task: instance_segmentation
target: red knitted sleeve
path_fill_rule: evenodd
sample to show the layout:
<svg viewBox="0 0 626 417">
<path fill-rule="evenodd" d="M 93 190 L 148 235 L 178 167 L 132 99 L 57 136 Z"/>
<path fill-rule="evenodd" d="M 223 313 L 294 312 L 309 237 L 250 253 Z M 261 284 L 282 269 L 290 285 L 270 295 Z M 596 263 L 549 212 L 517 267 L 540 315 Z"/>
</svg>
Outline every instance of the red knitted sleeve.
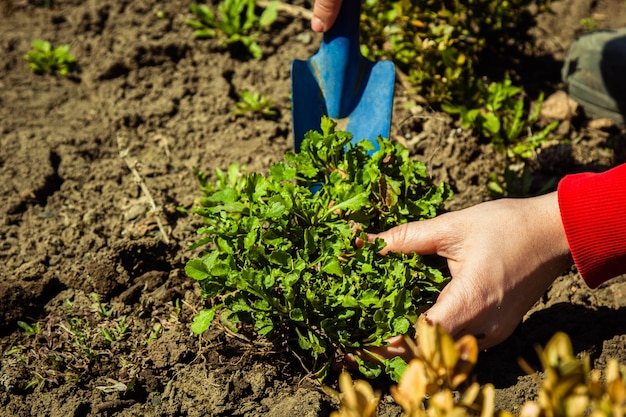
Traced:
<svg viewBox="0 0 626 417">
<path fill-rule="evenodd" d="M 573 259 L 581 275 L 589 287 L 594 288 L 611 278 L 626 272 L 626 163 L 603 173 L 585 173 L 566 176 L 559 182 L 558 195 L 561 216 Z"/>
</svg>

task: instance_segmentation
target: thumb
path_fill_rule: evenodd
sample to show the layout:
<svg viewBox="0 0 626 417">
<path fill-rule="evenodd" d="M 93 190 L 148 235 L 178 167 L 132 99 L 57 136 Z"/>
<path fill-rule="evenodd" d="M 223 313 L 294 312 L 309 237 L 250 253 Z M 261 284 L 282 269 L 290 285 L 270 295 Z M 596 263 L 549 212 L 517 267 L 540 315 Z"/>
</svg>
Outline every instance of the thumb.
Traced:
<svg viewBox="0 0 626 417">
<path fill-rule="evenodd" d="M 455 338 L 461 337 L 469 331 L 468 326 L 471 321 L 473 314 L 479 314 L 473 311 L 471 303 L 467 303 L 467 297 L 463 296 L 463 292 L 459 293 L 458 286 L 458 280 L 453 279 L 442 291 L 435 304 L 428 309 L 424 314 L 427 321 L 431 324 L 439 324 L 451 335 Z"/>
<path fill-rule="evenodd" d="M 331 28 L 335 21 L 341 6 L 342 0 L 316 0 L 313 9 L 313 17 L 311 21 L 311 27 L 314 32 L 324 32 Z"/>
<path fill-rule="evenodd" d="M 456 338 L 463 334 L 465 329 L 466 323 L 463 319 L 465 306 L 462 302 L 455 301 L 461 299 L 457 298 L 446 298 L 440 296 L 436 303 L 424 313 L 424 315 L 429 324 L 439 324 L 451 335 Z"/>
<path fill-rule="evenodd" d="M 378 234 L 370 234 L 368 237 L 371 242 L 376 238 L 380 238 L 384 240 L 387 246 L 380 251 L 383 255 L 389 252 L 399 252 L 408 253 L 415 252 L 423 255 L 436 253 L 439 245 L 437 236 L 435 219 L 412 222 L 400 225 Z"/>
</svg>

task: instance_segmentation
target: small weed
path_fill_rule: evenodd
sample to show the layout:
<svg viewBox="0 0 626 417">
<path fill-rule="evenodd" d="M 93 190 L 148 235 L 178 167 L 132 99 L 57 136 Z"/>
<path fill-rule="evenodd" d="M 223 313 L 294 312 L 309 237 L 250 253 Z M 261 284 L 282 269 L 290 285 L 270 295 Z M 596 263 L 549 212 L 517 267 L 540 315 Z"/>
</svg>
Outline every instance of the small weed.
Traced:
<svg viewBox="0 0 626 417">
<path fill-rule="evenodd" d="M 177 299 L 173 303 L 172 301 L 173 310 L 170 314 L 169 320 L 171 323 L 175 323 L 179 322 L 181 311 L 182 311 L 181 302 L 179 298 L 175 298 Z"/>
<path fill-rule="evenodd" d="M 232 111 L 233 115 L 238 116 L 250 113 L 259 114 L 265 117 L 271 117 L 277 114 L 274 103 L 265 96 L 257 92 L 250 92 L 244 89 L 241 94 L 241 100 L 235 104 L 235 107 Z"/>
<path fill-rule="evenodd" d="M 156 323 L 148 334 L 146 341 L 146 344 L 149 345 L 158 339 L 161 335 L 163 330 L 163 326 L 159 323 Z"/>
<path fill-rule="evenodd" d="M 107 309 L 93 293 L 90 298 L 97 303 L 89 305 L 89 299 L 85 298 L 79 301 L 65 300 L 62 306 L 64 313 L 60 315 L 50 315 L 45 322 L 32 324 L 22 322 L 18 323 L 28 338 L 22 344 L 7 350 L 4 355 L 12 355 L 27 364 L 32 371 L 32 378 L 25 388 L 32 389 L 48 384 L 57 385 L 64 383 L 78 383 L 92 367 L 94 362 L 100 358 L 110 355 L 111 351 L 108 347 L 112 342 L 122 340 L 129 332 L 126 316 L 112 318 L 112 309 Z"/>
<path fill-rule="evenodd" d="M 39 386 L 41 386 L 45 384 L 46 380 L 46 378 L 38 374 L 36 374 L 34 378 L 25 386 L 25 390 L 34 389 Z"/>
<path fill-rule="evenodd" d="M 585 31 L 593 31 L 598 29 L 600 25 L 599 25 L 598 21 L 591 17 L 585 17 L 580 20 L 580 23 L 582 27 L 583 27 Z"/>
<path fill-rule="evenodd" d="M 69 45 L 65 44 L 54 49 L 48 41 L 36 40 L 32 42 L 33 49 L 23 57 L 29 62 L 29 66 L 34 72 L 43 74 L 47 73 L 64 76 L 68 75 L 76 61 L 75 57 L 69 53 Z"/>
<path fill-rule="evenodd" d="M 194 36 L 198 38 L 219 38 L 223 46 L 235 43 L 242 43 L 254 58 L 261 59 L 263 55 L 261 48 L 255 40 L 260 32 L 271 25 L 276 20 L 278 2 L 274 1 L 258 17 L 255 12 L 256 0 L 224 0 L 218 6 L 218 14 L 205 5 L 190 4 L 190 9 L 197 19 L 187 19 L 185 23 L 195 29 Z"/>
<path fill-rule="evenodd" d="M 114 329 L 110 330 L 106 327 L 103 326 L 101 329 L 102 334 L 107 343 L 112 344 L 110 343 L 118 342 L 122 340 L 126 337 L 129 327 L 126 323 L 127 317 L 122 315 L 114 324 Z"/>
<path fill-rule="evenodd" d="M 99 295 L 93 292 L 90 296 L 94 302 L 95 303 L 91 306 L 93 307 L 97 310 L 98 314 L 102 317 L 110 317 L 113 311 L 112 307 L 111 309 L 106 309 L 104 305 L 101 303 Z"/>
</svg>

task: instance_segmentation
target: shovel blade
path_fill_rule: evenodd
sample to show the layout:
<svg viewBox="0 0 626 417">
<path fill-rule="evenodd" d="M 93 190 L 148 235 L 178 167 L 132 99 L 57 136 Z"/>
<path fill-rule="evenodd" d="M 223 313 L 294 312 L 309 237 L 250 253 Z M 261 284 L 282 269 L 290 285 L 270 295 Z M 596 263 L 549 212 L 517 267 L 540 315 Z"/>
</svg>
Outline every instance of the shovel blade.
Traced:
<svg viewBox="0 0 626 417">
<path fill-rule="evenodd" d="M 338 130 L 349 131 L 353 136 L 353 142 L 358 142 L 364 139 L 371 141 L 376 151 L 378 147 L 376 140 L 377 136 L 388 137 L 390 128 L 395 77 L 395 70 L 392 61 L 371 62 L 361 55 L 358 41 L 360 8 L 360 0 L 344 0 L 337 21 L 331 30 L 325 33 L 321 46 L 317 53 L 307 61 L 293 60 L 291 69 L 292 91 L 292 118 L 295 150 L 299 151 L 305 133 L 311 130 L 320 131 L 321 116 L 326 116 L 336 121 Z"/>
<path fill-rule="evenodd" d="M 393 63 L 389 61 L 374 63 L 362 58 L 358 71 L 360 75 L 354 84 L 345 88 L 329 85 L 319 80 L 319 74 L 312 60 L 306 61 L 294 60 L 292 64 L 292 116 L 295 148 L 297 152 L 306 132 L 313 130 L 320 131 L 320 123 L 322 116 L 328 116 L 337 122 L 339 130 L 350 132 L 353 136 L 353 143 L 363 139 L 370 140 L 377 149 L 376 137 L 380 136 L 388 138 L 391 121 L 395 75 Z M 338 102 L 342 105 L 332 106 Z"/>
</svg>

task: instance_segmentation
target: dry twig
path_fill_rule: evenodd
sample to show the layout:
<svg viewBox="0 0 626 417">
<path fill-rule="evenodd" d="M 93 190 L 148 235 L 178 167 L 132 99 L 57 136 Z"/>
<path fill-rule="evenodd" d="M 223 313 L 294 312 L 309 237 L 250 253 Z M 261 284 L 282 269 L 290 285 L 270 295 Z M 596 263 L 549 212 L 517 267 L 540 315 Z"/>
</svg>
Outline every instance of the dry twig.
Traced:
<svg viewBox="0 0 626 417">
<path fill-rule="evenodd" d="M 155 219 L 163 240 L 167 244 L 169 244 L 169 238 L 164 226 L 159 215 L 160 208 L 156 204 L 149 189 L 137 169 L 139 163 L 136 159 L 129 157 L 129 148 L 124 148 L 121 137 L 117 138 L 120 157 L 124 160 L 133 175 L 135 182 L 140 188 L 147 199 L 151 207 L 151 211 L 155 214 Z"/>
</svg>

